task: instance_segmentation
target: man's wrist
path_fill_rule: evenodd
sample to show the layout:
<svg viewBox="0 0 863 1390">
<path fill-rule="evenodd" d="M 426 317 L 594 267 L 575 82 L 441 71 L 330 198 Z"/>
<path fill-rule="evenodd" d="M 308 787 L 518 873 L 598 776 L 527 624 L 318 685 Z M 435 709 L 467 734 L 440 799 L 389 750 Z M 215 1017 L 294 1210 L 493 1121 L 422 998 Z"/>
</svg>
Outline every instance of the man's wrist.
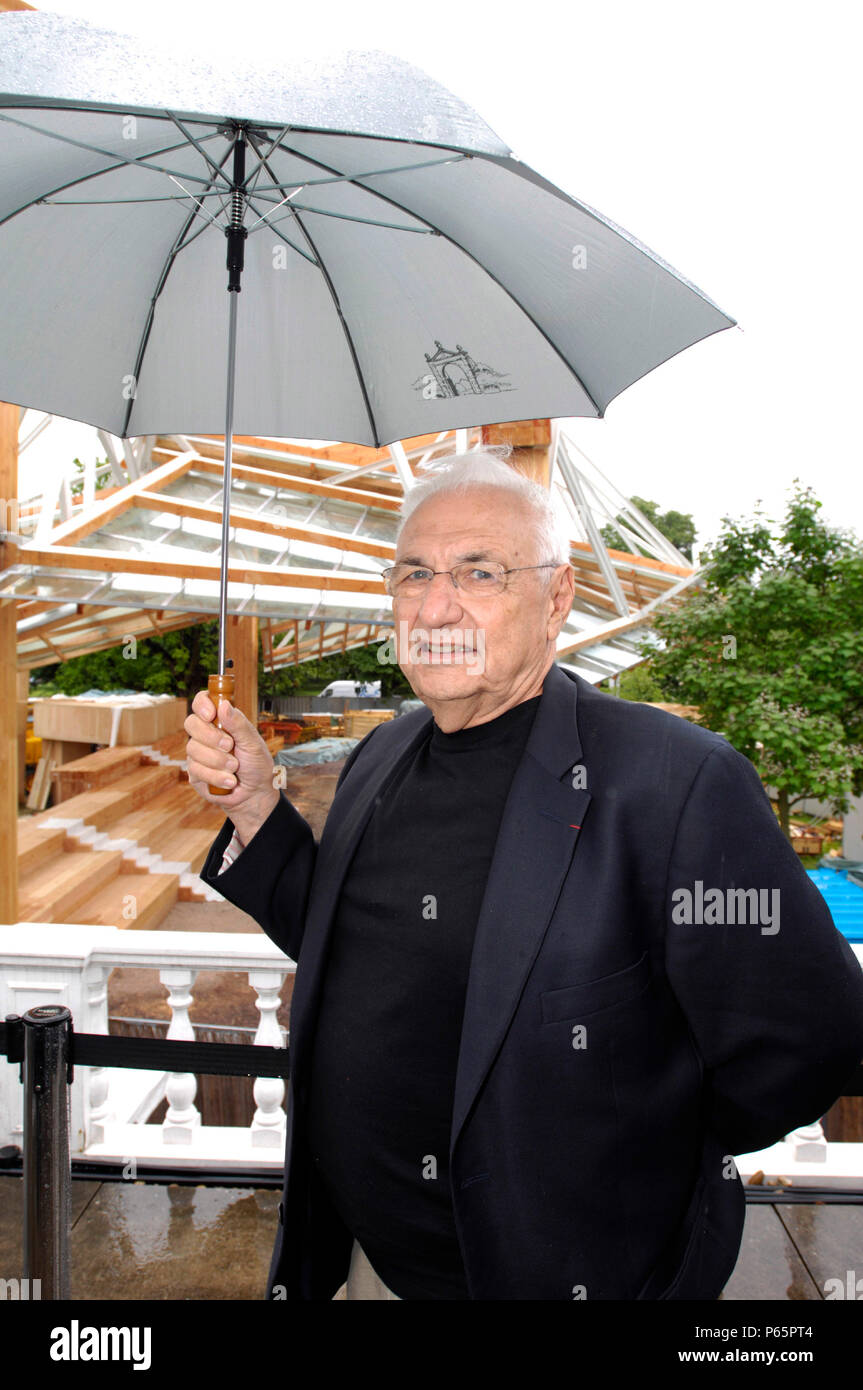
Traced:
<svg viewBox="0 0 863 1390">
<path fill-rule="evenodd" d="M 273 787 L 271 794 L 255 802 L 252 806 L 245 805 L 234 812 L 229 813 L 229 817 L 245 847 L 249 845 L 254 836 L 271 814 L 280 799 L 280 792 Z"/>
</svg>

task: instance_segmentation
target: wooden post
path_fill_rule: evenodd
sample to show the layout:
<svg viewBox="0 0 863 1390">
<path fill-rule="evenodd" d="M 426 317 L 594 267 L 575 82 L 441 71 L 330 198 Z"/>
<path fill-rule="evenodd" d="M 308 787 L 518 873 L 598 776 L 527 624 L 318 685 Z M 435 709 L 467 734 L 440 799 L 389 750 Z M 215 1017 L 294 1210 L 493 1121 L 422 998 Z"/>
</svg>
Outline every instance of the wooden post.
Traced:
<svg viewBox="0 0 863 1390">
<path fill-rule="evenodd" d="M 231 616 L 228 621 L 228 631 L 226 635 L 226 654 L 233 660 L 235 676 L 234 704 L 245 714 L 252 724 L 257 724 L 258 708 L 258 618 Z"/>
<path fill-rule="evenodd" d="M 551 423 L 549 419 L 534 419 L 481 426 L 482 445 L 512 444 L 513 450 L 508 461 L 512 466 L 549 490 L 550 484 L 550 459 Z"/>
<path fill-rule="evenodd" d="M 29 669 L 17 670 L 16 678 L 18 753 L 19 776 L 18 781 L 18 800 L 19 806 L 24 804 L 26 796 L 26 741 L 27 719 L 30 674 Z"/>
<path fill-rule="evenodd" d="M 0 601 L 0 923 L 12 924 L 18 921 L 17 823 L 18 819 L 19 751 L 17 723 L 17 603 L 13 600 Z M 18 405 L 0 403 L 0 526 L 4 531 L 12 528 L 17 514 L 18 478 L 18 436 L 20 413 Z M 0 542 L 0 571 L 17 562 L 17 547 Z"/>
</svg>

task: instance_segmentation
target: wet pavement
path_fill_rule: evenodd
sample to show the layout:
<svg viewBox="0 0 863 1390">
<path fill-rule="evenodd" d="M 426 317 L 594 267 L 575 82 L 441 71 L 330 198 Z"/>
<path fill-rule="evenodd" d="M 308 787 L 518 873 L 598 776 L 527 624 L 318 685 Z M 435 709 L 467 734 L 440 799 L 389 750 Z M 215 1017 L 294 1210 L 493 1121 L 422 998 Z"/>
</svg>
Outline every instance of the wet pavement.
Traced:
<svg viewBox="0 0 863 1390">
<path fill-rule="evenodd" d="M 262 1300 L 277 1226 L 278 1190 L 75 1180 L 72 1185 L 71 1290 L 73 1300 Z M 850 1271 L 863 1278 L 863 1204 L 757 1204 L 748 1205 L 743 1241 L 737 1266 L 722 1296 L 723 1300 L 788 1301 L 821 1300 L 838 1287 L 827 1282 L 836 1278 L 846 1288 Z M 23 1277 L 21 1246 L 23 1180 L 0 1175 L 0 1278 Z"/>
<path fill-rule="evenodd" d="M 204 1187 L 76 1180 L 72 1184 L 70 1258 L 71 1294 L 72 1300 L 263 1300 L 278 1218 L 279 1191 L 269 1189 Z M 23 1277 L 21 1246 L 23 1182 L 20 1178 L 0 1177 L 0 1271 L 3 1277 Z"/>
</svg>

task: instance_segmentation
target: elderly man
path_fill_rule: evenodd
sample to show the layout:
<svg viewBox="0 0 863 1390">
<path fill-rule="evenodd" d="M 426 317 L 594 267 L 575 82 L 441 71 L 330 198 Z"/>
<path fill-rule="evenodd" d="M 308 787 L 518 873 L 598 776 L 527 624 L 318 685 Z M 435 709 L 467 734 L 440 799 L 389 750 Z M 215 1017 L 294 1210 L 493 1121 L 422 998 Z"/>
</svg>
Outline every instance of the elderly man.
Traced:
<svg viewBox="0 0 863 1390">
<path fill-rule="evenodd" d="M 295 1300 L 332 1299 L 346 1279 L 348 1298 L 521 1300 L 716 1299 L 733 1268 L 742 1232 L 745 1199 L 732 1156 L 759 1148 L 825 1113 L 863 1055 L 863 972 L 781 833 L 753 766 L 720 737 L 667 714 L 605 695 L 554 665 L 556 639 L 573 600 L 573 574 L 545 492 L 499 459 L 480 452 L 455 458 L 410 493 L 387 587 L 392 596 L 399 664 L 426 707 L 375 728 L 354 748 L 343 769 L 320 843 L 273 779 L 272 758 L 244 713 L 221 706 L 225 734 L 213 728 L 213 703 L 200 691 L 187 721 L 189 778 L 205 798 L 208 782 L 231 789 L 220 801 L 228 816 L 200 876 L 250 914 L 298 965 L 293 998 L 285 1189 L 267 1296 Z"/>
</svg>

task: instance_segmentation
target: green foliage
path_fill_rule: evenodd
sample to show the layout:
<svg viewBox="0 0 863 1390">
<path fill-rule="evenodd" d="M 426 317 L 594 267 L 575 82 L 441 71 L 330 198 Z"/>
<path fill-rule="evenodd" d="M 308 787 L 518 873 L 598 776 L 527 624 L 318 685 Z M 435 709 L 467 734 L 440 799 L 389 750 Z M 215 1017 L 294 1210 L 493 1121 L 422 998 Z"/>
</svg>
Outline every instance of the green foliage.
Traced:
<svg viewBox="0 0 863 1390">
<path fill-rule="evenodd" d="M 665 698 L 662 689 L 654 675 L 651 662 L 647 662 L 621 673 L 619 691 L 622 698 L 639 702 L 661 702 Z"/>
<path fill-rule="evenodd" d="M 850 535 L 827 527 L 817 515 L 821 505 L 798 481 L 776 537 L 760 509 L 749 522 L 725 518 L 719 540 L 706 556 L 710 566 L 704 588 L 677 611 L 657 614 L 653 628 L 666 645 L 660 653 L 650 646 L 654 672 L 669 699 L 699 705 L 704 725 L 721 733 L 755 764 L 763 778 L 778 790 L 784 829 L 790 807 L 807 796 L 822 799 L 838 810 L 847 809 L 847 797 L 863 788 L 863 550 Z"/>
<path fill-rule="evenodd" d="M 103 472 L 100 476 L 97 472 L 95 483 L 95 491 L 97 492 L 113 484 L 113 479 L 110 472 Z M 84 485 L 82 477 L 70 484 L 70 494 L 74 496 L 82 494 Z M 72 461 L 79 473 L 84 474 L 84 465 L 77 457 Z M 109 463 L 107 456 L 102 460 L 96 460 L 96 468 Z"/>
<path fill-rule="evenodd" d="M 691 561 L 692 549 L 696 536 L 696 529 L 691 514 L 684 514 L 674 510 L 660 513 L 658 502 L 636 496 L 632 496 L 629 501 L 640 510 L 653 525 L 658 530 Z M 614 526 L 604 526 L 601 531 L 602 537 L 608 547 L 628 551 L 630 547 Z M 642 547 L 634 553 L 646 553 Z M 618 516 L 618 521 L 624 521 L 624 517 Z"/>
<path fill-rule="evenodd" d="M 259 676 L 259 688 L 261 695 L 316 694 L 334 679 L 381 680 L 381 696 L 412 696 L 412 691 L 399 666 L 391 663 L 379 663 L 377 657 L 380 643 L 375 642 L 366 646 L 331 655 L 319 660 L 304 661 L 300 665 L 284 668 L 273 677 L 268 671 Z"/>
<path fill-rule="evenodd" d="M 157 694 L 167 693 L 192 698 L 199 689 L 206 688 L 208 674 L 218 669 L 218 630 L 216 622 L 210 621 L 167 633 L 162 638 L 130 639 L 105 650 L 89 653 L 62 663 L 35 669 L 30 678 L 40 694 L 60 693 L 78 695 L 92 688 L 104 690 L 126 689 Z"/>
<path fill-rule="evenodd" d="M 206 688 L 208 675 L 218 670 L 218 622 L 208 621 L 157 637 L 140 639 L 33 670 L 30 677 L 40 696 L 58 693 L 77 695 L 90 689 L 113 690 L 119 689 L 181 695 L 190 700 L 198 690 Z M 272 672 L 265 670 L 259 654 L 258 679 L 259 697 L 299 694 L 316 694 L 334 678 L 380 680 L 382 695 L 413 695 L 399 667 L 377 662 L 378 642 L 368 646 Z"/>
</svg>

